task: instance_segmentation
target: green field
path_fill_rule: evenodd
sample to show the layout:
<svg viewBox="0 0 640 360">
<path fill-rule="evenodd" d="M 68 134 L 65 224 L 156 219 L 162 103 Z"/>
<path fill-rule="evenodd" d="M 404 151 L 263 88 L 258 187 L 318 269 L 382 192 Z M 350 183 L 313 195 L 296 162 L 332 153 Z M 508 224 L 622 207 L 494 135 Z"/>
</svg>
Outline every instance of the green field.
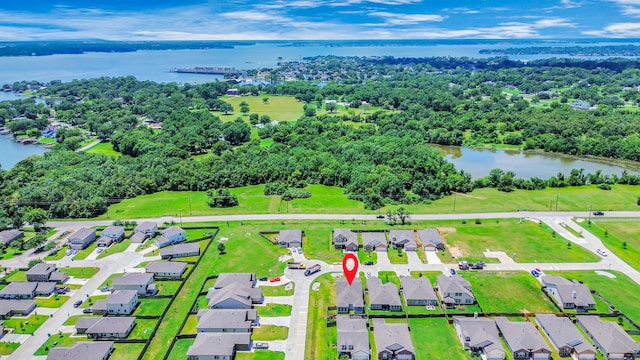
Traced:
<svg viewBox="0 0 640 360">
<path fill-rule="evenodd" d="M 292 307 L 291 305 L 281 304 L 265 304 L 265 306 L 256 307 L 259 316 L 265 317 L 291 316 Z"/>
<path fill-rule="evenodd" d="M 288 327 L 271 325 L 262 325 L 259 327 L 253 329 L 252 339 L 256 341 L 282 340 L 286 340 L 288 335 Z"/>
<path fill-rule="evenodd" d="M 91 317 L 94 315 L 74 315 L 76 316 L 71 316 L 62 324 L 66 326 L 72 325 L 76 325 L 79 318 L 86 317 Z"/>
<path fill-rule="evenodd" d="M 145 344 L 141 343 L 114 343 L 114 351 L 109 358 L 109 360 L 128 360 L 136 358 L 136 360 L 138 356 L 142 351 Z"/>
<path fill-rule="evenodd" d="M 21 344 L 17 342 L 0 342 L 0 355 L 9 355 L 13 353 Z"/>
<path fill-rule="evenodd" d="M 67 333 L 62 333 L 58 334 L 52 334 L 47 340 L 33 355 L 39 356 L 43 356 L 48 354 L 49 350 L 54 347 L 70 347 L 75 343 L 79 341 L 90 341 L 90 339 L 83 337 L 69 337 L 73 334 Z"/>
<path fill-rule="evenodd" d="M 14 270 L 14 271 L 9 274 L 9 275 L 5 277 L 5 280 L 9 282 L 23 282 L 27 281 L 26 276 L 26 271 Z"/>
<path fill-rule="evenodd" d="M 416 350 L 416 360 L 430 360 L 434 359 L 445 360 L 467 360 L 471 359 L 469 352 L 463 350 L 462 345 L 456 335 L 452 324 L 450 326 L 444 318 L 432 318 L 430 319 L 409 319 L 409 325 L 411 329 L 410 334 Z"/>
<path fill-rule="evenodd" d="M 165 298 L 141 298 L 140 302 L 133 315 L 136 316 L 160 316 L 168 304 L 171 299 Z"/>
<path fill-rule="evenodd" d="M 194 338 L 183 339 L 177 340 L 167 360 L 183 360 L 187 358 L 187 353 L 189 348 L 194 342 Z"/>
<path fill-rule="evenodd" d="M 86 248 L 79 251 L 72 259 L 75 260 L 83 260 L 87 258 L 96 248 L 97 246 L 97 242 L 94 242 L 91 244 Z"/>
<path fill-rule="evenodd" d="M 39 315 L 33 314 L 26 318 L 12 318 L 4 320 L 3 325 L 6 327 L 14 329 L 14 333 L 19 334 L 31 334 L 37 330 L 49 317 L 44 315 Z"/>
<path fill-rule="evenodd" d="M 592 217 L 592 224 L 590 225 L 585 221 L 578 223 L 584 228 L 598 237 L 608 249 L 637 270 L 640 270 L 640 223 L 635 219 L 605 219 L 595 219 Z"/>
<path fill-rule="evenodd" d="M 110 142 L 102 142 L 86 150 L 85 152 L 95 154 L 99 154 L 111 156 L 115 156 L 117 157 L 122 155 L 118 152 L 114 150 Z"/>
<path fill-rule="evenodd" d="M 89 279 L 95 275 L 99 270 L 99 268 L 95 267 L 81 267 L 75 268 L 67 267 L 65 268 L 61 268 L 60 271 L 66 273 L 70 276 L 83 279 Z"/>
<path fill-rule="evenodd" d="M 325 325 L 326 319 L 326 307 L 336 305 L 336 297 L 335 288 L 336 278 L 328 274 L 323 274 L 314 281 L 314 283 L 319 283 L 320 287 L 318 291 L 312 290 L 313 284 L 310 290 L 310 295 L 305 352 L 304 359 L 335 359 L 337 356 L 336 348 L 337 338 L 337 332 L 336 327 L 328 327 Z"/>
<path fill-rule="evenodd" d="M 290 96 L 280 96 L 270 95 L 268 103 L 263 103 L 263 96 L 226 96 L 222 99 L 234 106 L 234 112 L 227 115 L 217 112 L 213 112 L 224 121 L 230 121 L 235 119 L 240 115 L 248 121 L 248 116 L 245 116 L 241 113 L 239 104 L 244 101 L 249 105 L 250 110 L 249 114 L 256 113 L 260 115 L 268 115 L 272 121 L 293 121 L 299 119 L 303 114 L 303 103 Z"/>
<path fill-rule="evenodd" d="M 131 332 L 128 337 L 128 339 L 148 339 L 151 335 L 156 324 L 158 320 L 154 319 L 142 319 L 138 318 L 135 320 L 136 324 Z"/>
</svg>

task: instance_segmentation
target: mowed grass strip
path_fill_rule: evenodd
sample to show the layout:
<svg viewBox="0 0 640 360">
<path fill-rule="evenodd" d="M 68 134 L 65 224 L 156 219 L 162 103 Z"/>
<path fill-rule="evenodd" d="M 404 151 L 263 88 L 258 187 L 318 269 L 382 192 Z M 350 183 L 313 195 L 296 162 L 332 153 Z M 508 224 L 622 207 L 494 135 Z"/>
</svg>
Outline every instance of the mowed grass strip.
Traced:
<svg viewBox="0 0 640 360">
<path fill-rule="evenodd" d="M 144 343 L 114 343 L 114 351 L 109 358 L 109 360 L 125 360 L 136 359 L 142 351 L 144 347 Z"/>
<path fill-rule="evenodd" d="M 289 328 L 288 327 L 272 325 L 262 325 L 259 327 L 253 329 L 252 338 L 255 341 L 284 340 L 287 339 L 288 335 Z"/>
<path fill-rule="evenodd" d="M 336 327 L 326 327 L 326 315 L 327 307 L 336 305 L 336 294 L 335 290 L 336 278 L 329 274 L 323 274 L 317 278 L 311 286 L 310 293 L 306 339 L 304 359 L 334 359 L 338 356 L 335 348 L 337 341 L 337 331 Z M 318 290 L 313 290 L 315 284 L 319 284 Z"/>
<path fill-rule="evenodd" d="M 161 316 L 164 310 L 170 301 L 170 298 L 141 298 L 139 304 L 134 313 L 134 316 Z"/>
<path fill-rule="evenodd" d="M 467 360 L 471 359 L 469 352 L 463 350 L 462 345 L 456 335 L 453 325 L 449 325 L 445 318 L 424 318 L 426 319 L 409 318 L 410 333 L 416 352 L 416 360 L 430 360 L 434 359 L 445 360 Z"/>
<path fill-rule="evenodd" d="M 295 288 L 295 283 L 291 282 L 285 285 L 275 286 L 261 286 L 262 291 L 264 296 L 293 296 Z"/>
<path fill-rule="evenodd" d="M 264 317 L 271 317 L 290 316 L 292 311 L 292 306 L 287 304 L 274 304 L 270 303 L 263 306 L 256 307 L 259 316 Z"/>
<path fill-rule="evenodd" d="M 640 270 L 640 222 L 636 219 L 619 219 L 619 221 L 608 221 L 611 219 L 606 219 L 606 221 L 601 221 L 592 217 L 592 224 L 589 225 L 587 221 L 583 221 L 579 223 L 585 229 L 598 237 L 608 249 L 637 270 Z"/>
<path fill-rule="evenodd" d="M 89 279 L 95 275 L 99 270 L 99 268 L 95 267 L 67 267 L 65 268 L 61 268 L 60 271 L 65 273 L 76 278 L 87 279 Z"/>
<path fill-rule="evenodd" d="M 183 360 L 187 358 L 187 353 L 190 346 L 194 343 L 195 339 L 191 338 L 186 338 L 188 339 L 183 339 L 177 340 L 167 360 Z"/>
<path fill-rule="evenodd" d="M 270 95 L 266 104 L 263 100 L 264 96 L 235 96 L 223 97 L 223 100 L 231 104 L 235 111 L 226 115 L 219 112 L 213 112 L 224 121 L 230 121 L 236 119 L 239 115 L 248 122 L 248 116 L 244 116 L 240 111 L 240 103 L 245 102 L 249 105 L 250 113 L 258 113 L 260 116 L 265 115 L 269 116 L 271 120 L 282 121 L 293 121 L 299 119 L 303 114 L 303 103 L 290 96 L 282 96 Z"/>
<path fill-rule="evenodd" d="M 267 350 L 256 350 L 252 352 L 236 352 L 236 360 L 284 360 L 286 354 L 282 352 L 271 351 Z"/>
<path fill-rule="evenodd" d="M 98 154 L 112 156 L 117 157 L 121 156 L 121 153 L 114 150 L 111 143 L 109 142 L 102 142 L 90 148 L 85 151 L 87 153 Z"/>
</svg>

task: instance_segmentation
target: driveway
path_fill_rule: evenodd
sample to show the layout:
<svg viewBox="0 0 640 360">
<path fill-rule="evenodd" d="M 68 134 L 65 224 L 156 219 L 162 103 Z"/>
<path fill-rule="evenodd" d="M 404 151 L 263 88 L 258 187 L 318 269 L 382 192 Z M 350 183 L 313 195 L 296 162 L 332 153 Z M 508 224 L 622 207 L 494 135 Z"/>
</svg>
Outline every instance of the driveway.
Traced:
<svg viewBox="0 0 640 360">
<path fill-rule="evenodd" d="M 426 256 L 428 265 L 429 264 L 442 264 L 442 262 L 438 255 L 438 252 L 436 251 L 425 251 Z"/>
<path fill-rule="evenodd" d="M 290 326 L 291 318 L 290 316 L 268 317 L 260 316 L 259 321 L 260 325 L 272 325 L 289 327 Z"/>
</svg>

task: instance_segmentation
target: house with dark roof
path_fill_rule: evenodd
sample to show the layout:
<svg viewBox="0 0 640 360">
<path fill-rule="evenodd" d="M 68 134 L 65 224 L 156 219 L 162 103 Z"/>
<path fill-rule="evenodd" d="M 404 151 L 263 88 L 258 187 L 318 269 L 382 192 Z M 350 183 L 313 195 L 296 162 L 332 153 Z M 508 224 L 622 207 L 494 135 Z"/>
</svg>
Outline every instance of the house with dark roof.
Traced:
<svg viewBox="0 0 640 360">
<path fill-rule="evenodd" d="M 358 251 L 359 246 L 358 241 L 357 234 L 352 231 L 348 229 L 333 229 L 333 242 L 336 249 L 340 249 L 348 251 Z"/>
<path fill-rule="evenodd" d="M 32 282 L 51 282 L 64 283 L 69 277 L 66 273 L 60 272 L 54 264 L 43 263 L 39 263 L 30 268 L 26 273 L 27 281 Z"/>
<path fill-rule="evenodd" d="M 415 350 L 410 335 L 408 327 L 406 323 L 386 323 L 384 319 L 378 318 L 373 318 L 373 331 L 377 352 L 376 357 L 380 360 L 392 359 L 401 360 L 415 360 Z"/>
<path fill-rule="evenodd" d="M 135 227 L 134 232 L 131 238 L 132 243 L 141 243 L 148 239 L 153 238 L 156 234 L 158 230 L 157 224 L 153 222 L 146 221 L 141 223 Z"/>
<path fill-rule="evenodd" d="M 68 239 L 68 244 L 70 249 L 77 250 L 81 250 L 87 247 L 96 240 L 96 233 L 95 229 L 85 228 L 81 228 L 81 229 L 72 234 Z"/>
<path fill-rule="evenodd" d="M 577 323 L 585 332 L 588 337 L 593 341 L 595 345 L 608 360 L 634 360 L 640 353 L 640 344 L 631 338 L 627 332 L 619 325 L 615 322 L 611 321 L 602 321 L 599 316 L 592 316 L 580 315 L 576 317 Z"/>
<path fill-rule="evenodd" d="M 357 314 L 364 313 L 364 296 L 362 286 L 362 281 L 359 277 L 354 279 L 350 286 L 345 278 L 341 278 L 336 281 L 337 303 L 337 310 L 339 314 L 344 314 L 352 311 Z"/>
<path fill-rule="evenodd" d="M 163 229 L 161 236 L 155 240 L 155 245 L 161 248 L 186 240 L 186 232 L 181 228 L 176 226 L 172 226 L 164 230 Z"/>
<path fill-rule="evenodd" d="M 279 232 L 278 240 L 279 248 L 297 248 L 302 246 L 302 235 L 303 235 L 301 230 L 283 230 Z"/>
<path fill-rule="evenodd" d="M 189 348 L 187 352 L 187 360 L 235 359 L 236 351 L 249 350 L 251 345 L 251 333 L 198 333 L 193 343 Z"/>
<path fill-rule="evenodd" d="M 258 325 L 258 319 L 257 310 L 253 309 L 204 309 L 197 312 L 198 321 L 197 328 L 197 333 L 206 332 L 241 333 L 243 332 L 250 333 L 253 327 Z"/>
<path fill-rule="evenodd" d="M 113 346 L 113 341 L 100 341 L 92 342 L 80 341 L 75 343 L 70 347 L 55 347 L 50 349 L 48 354 L 45 360 L 104 360 L 108 359 L 114 349 Z"/>
<path fill-rule="evenodd" d="M 5 319 L 9 318 L 14 315 L 27 315 L 31 313 L 36 307 L 34 300 L 0 300 L 0 319 Z"/>
<path fill-rule="evenodd" d="M 79 334 L 86 334 L 88 338 L 95 339 L 122 339 L 126 338 L 135 326 L 135 317 L 86 317 L 82 318 L 79 318 L 76 324 L 76 332 Z"/>
<path fill-rule="evenodd" d="M 257 279 L 255 273 L 223 273 L 219 275 L 214 284 L 214 289 L 220 289 L 224 287 L 235 283 L 239 283 L 247 287 L 253 287 L 257 284 Z"/>
<path fill-rule="evenodd" d="M 461 317 L 457 316 L 453 318 L 453 322 L 456 333 L 462 344 L 465 350 L 469 350 L 472 356 L 480 356 L 484 359 L 489 360 L 504 360 L 507 355 L 501 343 L 497 327 L 493 320 L 486 318 L 479 318 Z"/>
<path fill-rule="evenodd" d="M 138 295 L 142 295 L 153 294 L 156 292 L 152 274 L 144 273 L 127 273 L 121 276 L 113 278 L 112 283 L 112 290 L 133 290 L 137 291 Z"/>
<path fill-rule="evenodd" d="M 505 340 L 514 360 L 527 360 L 531 359 L 538 360 L 547 360 L 551 359 L 551 350 L 542 336 L 538 331 L 533 323 L 526 321 L 518 321 L 516 322 L 510 321 L 505 317 L 495 317 L 494 320 L 501 334 Z"/>
<path fill-rule="evenodd" d="M 433 228 L 427 228 L 429 229 L 416 230 L 421 243 L 425 251 L 432 251 L 445 250 L 444 240 L 440 233 L 437 229 Z"/>
<path fill-rule="evenodd" d="M 0 298 L 5 299 L 30 299 L 36 296 L 50 296 L 55 290 L 56 282 L 11 282 L 0 291 Z"/>
<path fill-rule="evenodd" d="M 24 232 L 20 230 L 16 229 L 9 229 L 11 230 L 6 230 L 0 231 L 0 243 L 4 244 L 5 246 L 9 245 L 13 241 L 22 239 L 24 236 Z"/>
<path fill-rule="evenodd" d="M 589 288 L 585 285 L 575 280 L 571 281 L 559 276 L 544 275 L 540 278 L 546 292 L 551 295 L 560 306 L 564 309 L 575 309 L 578 311 L 582 311 L 595 310 L 595 301 Z"/>
<path fill-rule="evenodd" d="M 363 245 L 363 248 L 367 251 L 388 251 L 388 245 L 385 233 L 383 232 L 365 232 L 361 233 Z"/>
<path fill-rule="evenodd" d="M 110 294 L 109 294 L 105 300 L 99 300 L 94 303 L 93 310 L 93 314 L 123 315 L 129 315 L 133 313 L 139 301 L 138 298 L 138 292 L 135 290 L 117 290 Z"/>
<path fill-rule="evenodd" d="M 389 230 L 389 236 L 391 241 L 391 245 L 396 248 L 398 247 L 402 248 L 406 251 L 417 251 L 417 244 L 414 232 L 413 230 Z"/>
<path fill-rule="evenodd" d="M 200 254 L 200 247 L 198 243 L 185 243 L 183 244 L 179 244 L 164 248 L 160 250 L 161 259 L 170 259 L 186 257 L 197 256 Z"/>
<path fill-rule="evenodd" d="M 125 231 L 124 227 L 120 226 L 112 226 L 114 225 L 108 227 L 101 231 L 101 235 L 97 242 L 97 247 L 106 247 L 110 246 L 113 242 L 119 242 L 124 239 L 125 235 Z"/>
<path fill-rule="evenodd" d="M 226 273 L 220 275 L 216 281 L 213 288 L 210 288 L 206 296 L 209 307 L 213 309 L 251 309 L 254 304 L 263 303 L 264 297 L 262 293 L 262 289 L 254 287 L 256 283 L 255 278 L 255 273 Z"/>
<path fill-rule="evenodd" d="M 416 278 L 406 276 L 400 278 L 401 284 L 401 288 L 408 306 L 437 306 L 438 302 L 437 296 L 428 278 L 424 277 Z"/>
<path fill-rule="evenodd" d="M 338 358 L 345 356 L 353 360 L 369 360 L 371 353 L 367 325 L 367 321 L 362 318 L 352 318 L 347 315 L 339 315 L 336 317 L 337 339 L 337 346 Z"/>
<path fill-rule="evenodd" d="M 457 305 L 468 304 L 476 304 L 476 299 L 471 289 L 470 283 L 458 275 L 448 276 L 443 274 L 438 276 L 437 281 L 437 288 L 443 303 L 449 308 L 453 308 Z"/>
<path fill-rule="evenodd" d="M 374 277 L 367 278 L 367 285 L 371 310 L 379 310 L 402 311 L 402 305 L 398 290 L 395 284 L 390 281 L 383 285 L 381 279 Z"/>
<path fill-rule="evenodd" d="M 560 357 L 573 357 L 574 360 L 594 360 L 596 357 L 596 351 L 593 347 L 584 337 L 569 318 L 564 316 L 557 316 L 554 314 L 537 314 L 535 318 L 540 327 L 551 341 L 553 345 L 557 350 Z"/>
<path fill-rule="evenodd" d="M 154 278 L 162 277 L 169 278 L 181 278 L 185 272 L 188 265 L 184 262 L 160 261 L 156 261 L 150 263 L 146 266 L 145 271 L 154 275 Z"/>
</svg>

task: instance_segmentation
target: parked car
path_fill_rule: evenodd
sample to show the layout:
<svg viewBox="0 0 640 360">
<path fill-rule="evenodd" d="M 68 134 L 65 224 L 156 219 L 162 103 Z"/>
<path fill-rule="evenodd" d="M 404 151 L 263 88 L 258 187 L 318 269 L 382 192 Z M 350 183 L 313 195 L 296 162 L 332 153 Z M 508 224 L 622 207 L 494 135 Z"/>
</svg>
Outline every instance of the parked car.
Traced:
<svg viewBox="0 0 640 360">
<path fill-rule="evenodd" d="M 532 271 L 531 269 L 531 273 L 534 277 L 538 278 L 536 277 L 539 277 L 540 273 L 534 269 Z"/>
<path fill-rule="evenodd" d="M 257 349 L 268 349 L 269 347 L 268 343 L 264 342 L 258 342 L 254 343 L 254 348 Z"/>
<path fill-rule="evenodd" d="M 605 257 L 609 254 L 604 249 L 598 248 L 596 251 L 597 253 L 603 257 Z"/>
<path fill-rule="evenodd" d="M 363 264 L 369 266 L 374 265 L 374 262 L 372 261 L 367 261 Z"/>
<path fill-rule="evenodd" d="M 481 260 L 482 261 L 480 261 L 476 263 L 471 265 L 471 269 L 482 270 L 486 264 L 485 263 L 485 262 Z"/>
<path fill-rule="evenodd" d="M 459 270 L 467 270 L 471 267 L 469 266 L 474 264 L 470 264 L 466 261 L 463 261 L 458 263 Z"/>
<path fill-rule="evenodd" d="M 452 275 L 456 275 L 456 270 L 454 269 L 450 269 L 450 274 Z"/>
<path fill-rule="evenodd" d="M 259 281 L 268 281 L 268 277 L 264 276 L 262 277 L 261 278 L 260 276 Z"/>
<path fill-rule="evenodd" d="M 77 301 L 73 304 L 74 308 L 78 308 L 82 303 L 82 300 L 79 300 Z"/>
<path fill-rule="evenodd" d="M 101 253 L 104 249 L 105 248 L 101 247 L 97 249 L 97 253 Z"/>
<path fill-rule="evenodd" d="M 111 288 L 107 286 L 103 287 L 100 290 L 103 292 L 107 292 L 111 291 Z"/>
<path fill-rule="evenodd" d="M 271 282 L 277 282 L 281 280 L 280 277 L 275 277 L 273 278 L 272 278 L 268 281 Z"/>
<path fill-rule="evenodd" d="M 381 214 L 379 215 L 377 215 L 376 218 L 379 219 L 385 219 L 385 216 Z"/>
<path fill-rule="evenodd" d="M 73 250 L 69 249 L 66 251 L 66 256 L 69 256 L 73 254 Z"/>
<path fill-rule="evenodd" d="M 604 212 L 600 211 L 594 211 L 593 214 L 595 216 L 603 216 L 604 214 Z"/>
<path fill-rule="evenodd" d="M 83 308 L 83 313 L 90 313 L 94 312 L 92 310 L 92 308 L 85 308 L 84 310 Z"/>
</svg>

